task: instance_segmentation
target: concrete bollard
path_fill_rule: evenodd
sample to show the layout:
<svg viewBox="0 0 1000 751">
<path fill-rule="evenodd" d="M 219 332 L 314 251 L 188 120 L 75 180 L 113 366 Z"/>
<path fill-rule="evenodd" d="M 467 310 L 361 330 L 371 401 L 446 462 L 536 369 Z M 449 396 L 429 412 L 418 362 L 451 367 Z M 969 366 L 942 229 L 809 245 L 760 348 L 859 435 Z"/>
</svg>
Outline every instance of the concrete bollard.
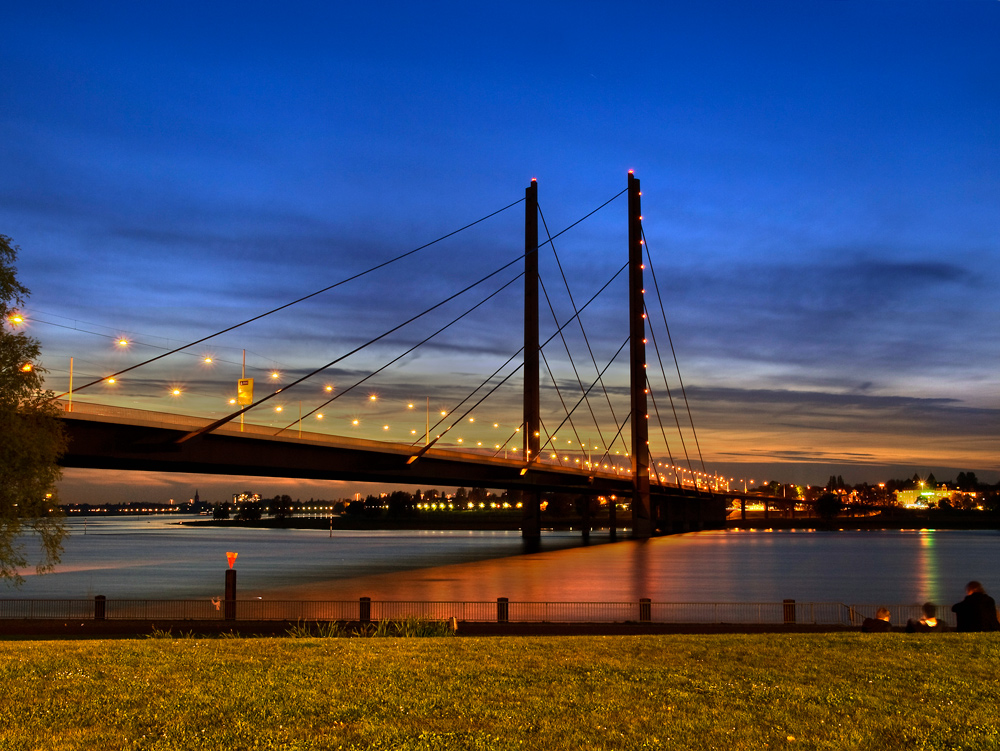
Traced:
<svg viewBox="0 0 1000 751">
<path fill-rule="evenodd" d="M 497 600 L 497 621 L 503 623 L 508 622 L 509 616 L 509 602 L 507 597 L 499 597 Z"/>
<path fill-rule="evenodd" d="M 360 597 L 359 606 L 359 621 L 362 623 L 371 623 L 371 597 Z"/>
</svg>

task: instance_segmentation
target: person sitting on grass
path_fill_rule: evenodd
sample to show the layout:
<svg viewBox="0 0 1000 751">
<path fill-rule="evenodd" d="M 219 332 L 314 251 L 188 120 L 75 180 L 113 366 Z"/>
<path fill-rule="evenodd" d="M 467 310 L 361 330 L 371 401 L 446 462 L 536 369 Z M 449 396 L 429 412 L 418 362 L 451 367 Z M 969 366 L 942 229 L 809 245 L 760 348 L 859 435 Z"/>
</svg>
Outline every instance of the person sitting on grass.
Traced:
<svg viewBox="0 0 1000 751">
<path fill-rule="evenodd" d="M 995 631 L 1000 630 L 997 613 L 996 604 L 992 597 L 986 594 L 981 583 L 975 580 L 970 582 L 965 586 L 966 597 L 960 602 L 952 606 L 952 611 L 956 613 L 957 625 L 957 632 L 968 632 Z"/>
<path fill-rule="evenodd" d="M 875 618 L 865 618 L 861 627 L 862 631 L 868 633 L 887 632 L 891 630 L 890 615 L 890 611 L 885 606 L 877 608 Z"/>
<path fill-rule="evenodd" d="M 910 619 L 907 621 L 906 630 L 908 633 L 921 632 L 939 632 L 947 629 L 946 623 L 936 618 L 936 607 L 932 602 L 927 602 L 922 605 L 922 617 L 918 620 Z"/>
</svg>

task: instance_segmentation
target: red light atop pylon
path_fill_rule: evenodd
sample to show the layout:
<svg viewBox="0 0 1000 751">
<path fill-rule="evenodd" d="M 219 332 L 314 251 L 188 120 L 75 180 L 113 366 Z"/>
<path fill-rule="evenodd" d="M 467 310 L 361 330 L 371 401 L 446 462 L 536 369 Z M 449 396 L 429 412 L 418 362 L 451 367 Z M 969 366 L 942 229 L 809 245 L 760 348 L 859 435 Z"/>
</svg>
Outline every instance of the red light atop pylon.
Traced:
<svg viewBox="0 0 1000 751">
<path fill-rule="evenodd" d="M 238 553 L 236 552 L 226 552 L 227 561 L 230 569 L 232 569 L 235 563 Z"/>
</svg>

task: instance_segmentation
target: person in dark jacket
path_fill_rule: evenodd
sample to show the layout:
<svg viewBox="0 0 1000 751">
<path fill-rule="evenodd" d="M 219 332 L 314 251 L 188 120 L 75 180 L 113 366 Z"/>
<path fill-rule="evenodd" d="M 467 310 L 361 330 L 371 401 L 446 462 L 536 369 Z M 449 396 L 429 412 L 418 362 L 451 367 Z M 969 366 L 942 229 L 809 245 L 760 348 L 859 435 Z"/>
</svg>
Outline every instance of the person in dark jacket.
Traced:
<svg viewBox="0 0 1000 751">
<path fill-rule="evenodd" d="M 877 607 L 875 618 L 865 618 L 862 624 L 861 628 L 863 632 L 870 633 L 887 632 L 891 630 L 890 615 L 888 608 L 882 607 Z"/>
<path fill-rule="evenodd" d="M 998 620 L 995 600 L 986 594 L 981 583 L 977 581 L 970 581 L 966 586 L 966 596 L 962 601 L 952 606 L 952 611 L 956 613 L 957 631 L 966 632 L 996 631 L 1000 630 L 1000 624 Z"/>
</svg>

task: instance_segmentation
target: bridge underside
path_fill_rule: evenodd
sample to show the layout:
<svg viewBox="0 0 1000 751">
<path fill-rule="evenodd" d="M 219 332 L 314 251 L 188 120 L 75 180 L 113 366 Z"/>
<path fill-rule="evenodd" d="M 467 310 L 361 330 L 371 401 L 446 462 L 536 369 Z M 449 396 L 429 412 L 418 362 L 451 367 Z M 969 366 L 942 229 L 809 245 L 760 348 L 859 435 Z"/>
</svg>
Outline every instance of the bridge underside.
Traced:
<svg viewBox="0 0 1000 751">
<path fill-rule="evenodd" d="M 178 444 L 178 440 L 200 425 L 163 424 L 150 419 L 124 420 L 119 416 L 65 413 L 64 422 L 70 441 L 61 463 L 64 467 L 292 478 L 434 486 L 460 486 L 498 489 L 631 497 L 631 479 L 608 473 L 590 474 L 566 467 L 537 464 L 522 474 L 523 462 L 477 454 L 431 449 L 411 463 L 415 450 L 412 446 L 313 434 L 278 436 L 243 433 L 234 425 Z M 725 519 L 725 499 L 668 486 L 652 486 L 653 528 L 661 534 L 722 527 Z"/>
</svg>

